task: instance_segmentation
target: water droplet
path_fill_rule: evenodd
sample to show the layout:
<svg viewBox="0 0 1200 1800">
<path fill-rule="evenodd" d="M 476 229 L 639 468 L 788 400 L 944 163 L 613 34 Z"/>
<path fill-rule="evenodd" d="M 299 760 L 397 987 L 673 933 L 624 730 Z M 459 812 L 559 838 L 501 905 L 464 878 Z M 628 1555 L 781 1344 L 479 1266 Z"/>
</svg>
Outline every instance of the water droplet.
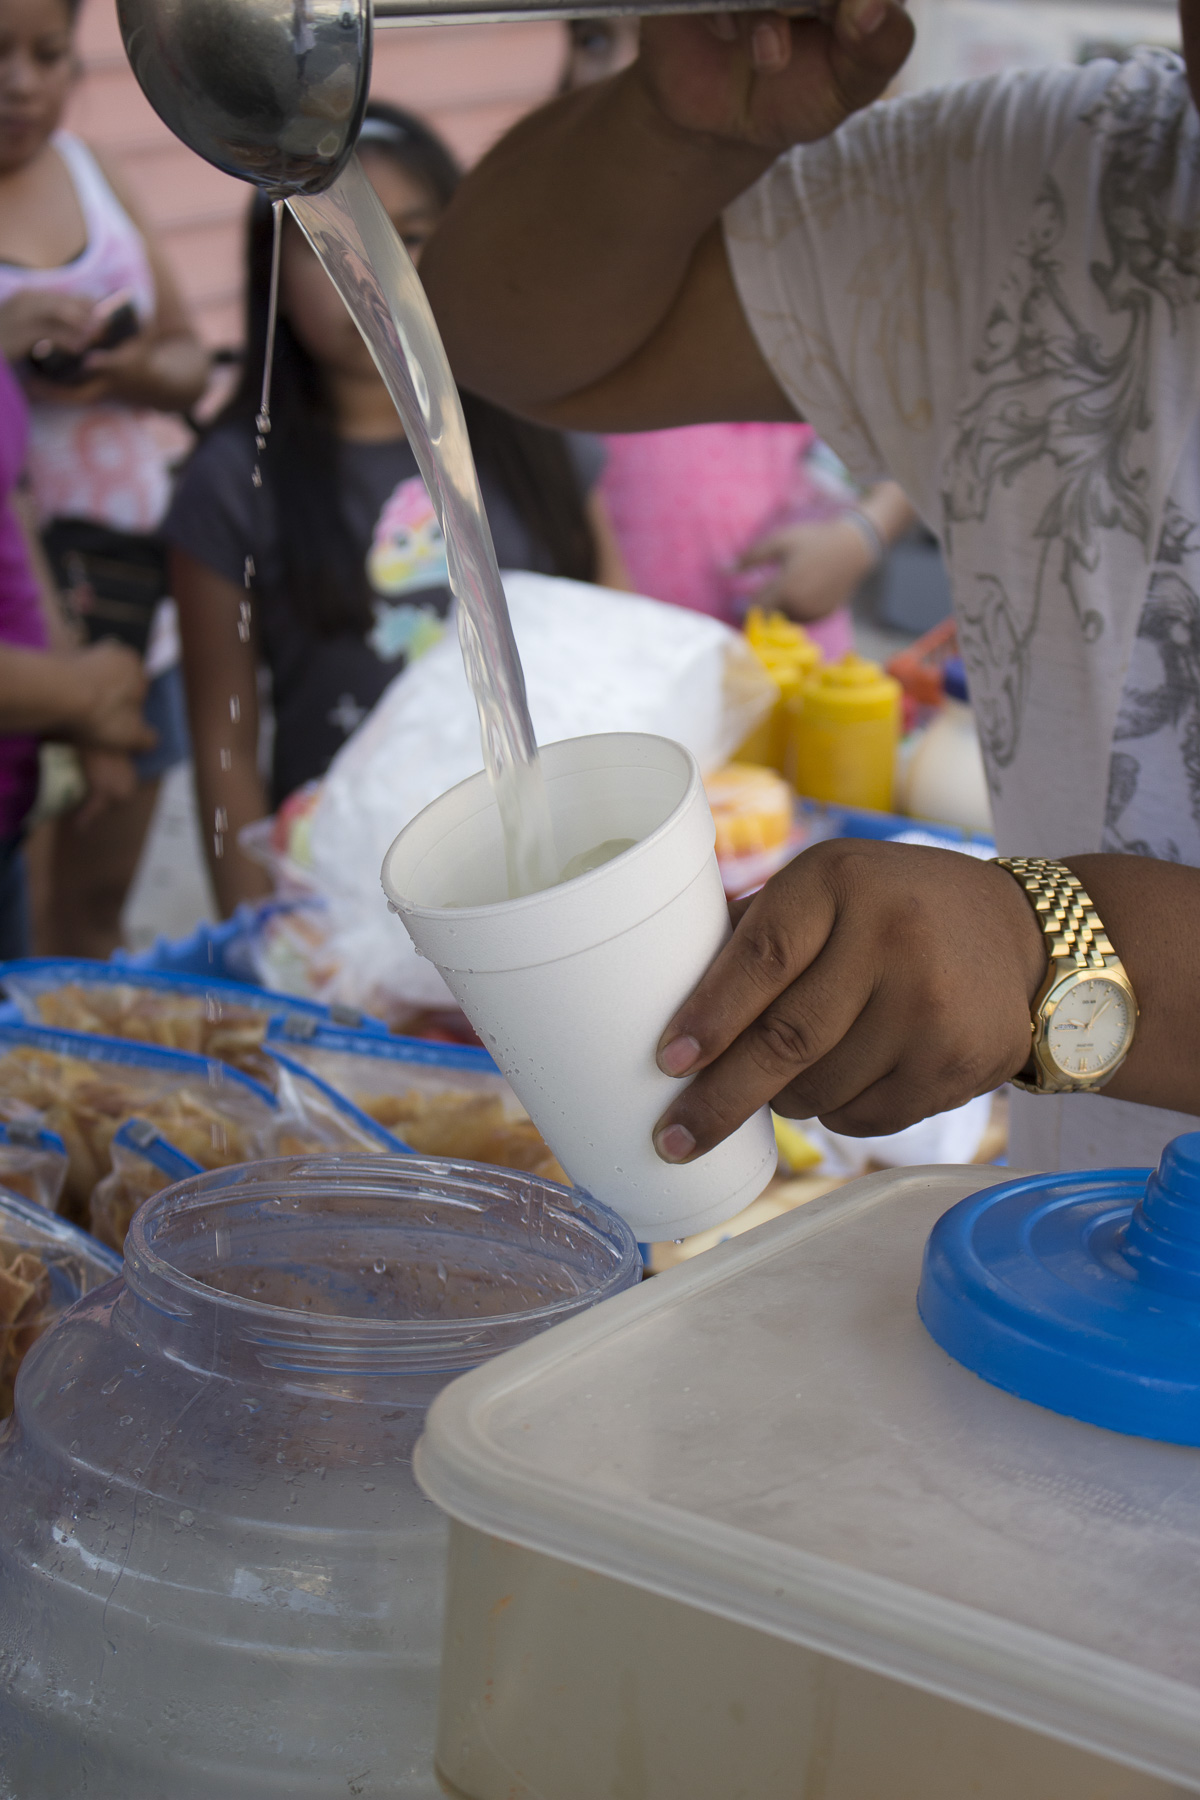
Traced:
<svg viewBox="0 0 1200 1800">
<path fill-rule="evenodd" d="M 220 834 L 215 834 L 213 840 L 213 853 L 215 858 L 220 859 L 224 857 L 224 837 Z"/>
<path fill-rule="evenodd" d="M 122 1378 L 119 1374 L 111 1377 L 101 1385 L 100 1392 L 105 1395 L 113 1393 L 120 1384 Z"/>
<path fill-rule="evenodd" d="M 231 695 L 229 699 L 229 707 L 230 719 L 232 723 L 238 723 L 241 717 L 240 698 L 236 695 Z"/>
<path fill-rule="evenodd" d="M 382 1258 L 377 1258 L 372 1265 L 375 1273 L 381 1275 L 385 1273 L 387 1267 L 386 1260 Z"/>
<path fill-rule="evenodd" d="M 230 749 L 226 748 L 221 748 L 219 755 L 220 769 L 227 772 L 232 768 L 232 753 Z"/>
</svg>

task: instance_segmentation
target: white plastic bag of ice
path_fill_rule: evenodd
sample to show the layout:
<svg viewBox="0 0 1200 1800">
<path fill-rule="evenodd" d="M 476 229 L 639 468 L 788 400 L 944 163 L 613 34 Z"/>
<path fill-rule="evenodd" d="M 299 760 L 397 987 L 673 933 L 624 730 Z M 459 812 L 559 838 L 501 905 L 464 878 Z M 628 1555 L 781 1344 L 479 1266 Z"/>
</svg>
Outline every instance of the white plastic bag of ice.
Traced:
<svg viewBox="0 0 1200 1800">
<path fill-rule="evenodd" d="M 614 730 L 658 733 L 687 745 L 705 771 L 723 764 L 770 708 L 776 691 L 741 636 L 716 619 L 656 601 L 563 579 L 522 572 L 503 577 L 538 742 Z M 376 1008 L 384 998 L 420 1006 L 451 1003 L 437 970 L 418 958 L 403 927 L 387 910 L 378 878 L 384 854 L 397 833 L 426 804 L 482 767 L 478 718 L 466 681 L 456 633 L 450 628 L 439 644 L 402 671 L 330 766 L 311 824 L 311 879 L 328 909 L 327 957 L 338 970 L 335 992 L 321 997 Z"/>
</svg>

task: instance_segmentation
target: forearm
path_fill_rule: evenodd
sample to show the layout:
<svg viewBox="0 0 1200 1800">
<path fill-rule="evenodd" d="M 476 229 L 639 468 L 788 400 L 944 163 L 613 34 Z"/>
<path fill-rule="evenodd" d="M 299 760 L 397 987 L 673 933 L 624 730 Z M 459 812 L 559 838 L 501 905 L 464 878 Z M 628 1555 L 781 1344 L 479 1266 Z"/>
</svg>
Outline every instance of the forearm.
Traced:
<svg viewBox="0 0 1200 1800">
<path fill-rule="evenodd" d="M 651 338 L 676 300 L 698 246 L 727 204 L 769 165 L 771 153 L 721 142 L 671 125 L 654 104 L 638 64 L 611 80 L 557 101 L 524 121 L 486 157 L 460 190 L 422 261 L 422 275 L 460 382 L 505 405 L 535 413 L 619 369 Z"/>
<path fill-rule="evenodd" d="M 237 840 L 242 827 L 266 816 L 270 809 L 265 787 L 257 771 L 255 759 L 244 744 L 235 752 L 209 744 L 195 745 L 195 783 L 206 859 L 222 918 L 229 916 L 240 903 L 267 897 L 273 890 L 267 871 L 244 854 Z"/>
<path fill-rule="evenodd" d="M 187 553 L 172 551 L 169 575 L 178 608 L 201 837 L 222 916 L 230 914 L 240 902 L 269 895 L 272 887 L 267 873 L 240 850 L 237 837 L 244 826 L 266 816 L 271 807 L 258 768 L 258 718 L 256 654 L 244 611 L 247 603 L 245 591 Z"/>
<path fill-rule="evenodd" d="M 0 734 L 24 734 L 71 739 L 80 733 L 89 709 L 91 694 L 86 684 L 82 662 L 76 653 L 37 650 L 6 643 L 0 645 Z"/>
<path fill-rule="evenodd" d="M 1091 897 L 1113 945 L 1128 972 L 1139 1007 L 1139 1021 L 1130 1054 L 1104 1092 L 1111 1097 L 1188 1113 L 1200 1113 L 1200 870 L 1147 858 L 1124 855 L 1090 855 L 1066 859 Z"/>
<path fill-rule="evenodd" d="M 199 400 L 208 381 L 209 357 L 201 344 L 189 334 L 163 336 L 152 345 L 137 367 L 123 374 L 114 386 L 114 394 L 125 403 L 165 412 L 186 412 Z"/>
<path fill-rule="evenodd" d="M 873 488 L 862 500 L 859 510 L 867 516 L 875 527 L 883 544 L 890 547 L 916 523 L 918 516 L 904 492 L 895 482 L 885 481 Z"/>
</svg>

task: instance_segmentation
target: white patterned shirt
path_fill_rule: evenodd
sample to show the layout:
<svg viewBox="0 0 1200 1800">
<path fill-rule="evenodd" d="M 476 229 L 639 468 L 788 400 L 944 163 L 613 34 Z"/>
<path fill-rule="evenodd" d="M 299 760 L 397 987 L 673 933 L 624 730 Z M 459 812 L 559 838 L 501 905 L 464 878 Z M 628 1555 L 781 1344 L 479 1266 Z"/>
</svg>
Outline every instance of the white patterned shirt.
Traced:
<svg viewBox="0 0 1200 1800">
<path fill-rule="evenodd" d="M 1019 73 L 888 102 L 857 116 L 831 138 L 787 154 L 725 214 L 734 280 L 753 330 L 785 393 L 862 481 L 894 477 L 943 541 L 1002 852 L 1062 857 L 1103 848 L 1200 864 L 1200 126 L 1179 58 L 1144 50 L 1120 67 L 1108 62 Z M 1167 1139 L 1197 1119 L 1090 1096 L 1016 1097 L 1011 1160 L 1040 1168 L 1152 1162 Z"/>
</svg>

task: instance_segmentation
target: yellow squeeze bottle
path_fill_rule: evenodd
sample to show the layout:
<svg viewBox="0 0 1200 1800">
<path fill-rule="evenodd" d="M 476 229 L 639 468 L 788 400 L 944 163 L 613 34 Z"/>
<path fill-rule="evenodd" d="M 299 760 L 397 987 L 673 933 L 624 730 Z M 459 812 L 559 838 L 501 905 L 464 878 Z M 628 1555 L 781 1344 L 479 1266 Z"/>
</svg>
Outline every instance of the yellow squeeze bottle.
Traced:
<svg viewBox="0 0 1200 1800">
<path fill-rule="evenodd" d="M 790 738 L 785 773 L 802 795 L 836 804 L 888 811 L 892 804 L 895 757 L 901 722 L 901 686 L 877 664 L 850 652 L 837 661 L 819 668 L 803 684 L 799 695 L 790 708 Z"/>
<path fill-rule="evenodd" d="M 788 745 L 790 708 L 806 680 L 821 664 L 821 650 L 803 628 L 779 612 L 766 615 L 761 608 L 749 608 L 743 627 L 748 643 L 779 690 L 774 708 L 742 744 L 732 760 L 740 764 L 754 764 L 784 773 Z"/>
</svg>

